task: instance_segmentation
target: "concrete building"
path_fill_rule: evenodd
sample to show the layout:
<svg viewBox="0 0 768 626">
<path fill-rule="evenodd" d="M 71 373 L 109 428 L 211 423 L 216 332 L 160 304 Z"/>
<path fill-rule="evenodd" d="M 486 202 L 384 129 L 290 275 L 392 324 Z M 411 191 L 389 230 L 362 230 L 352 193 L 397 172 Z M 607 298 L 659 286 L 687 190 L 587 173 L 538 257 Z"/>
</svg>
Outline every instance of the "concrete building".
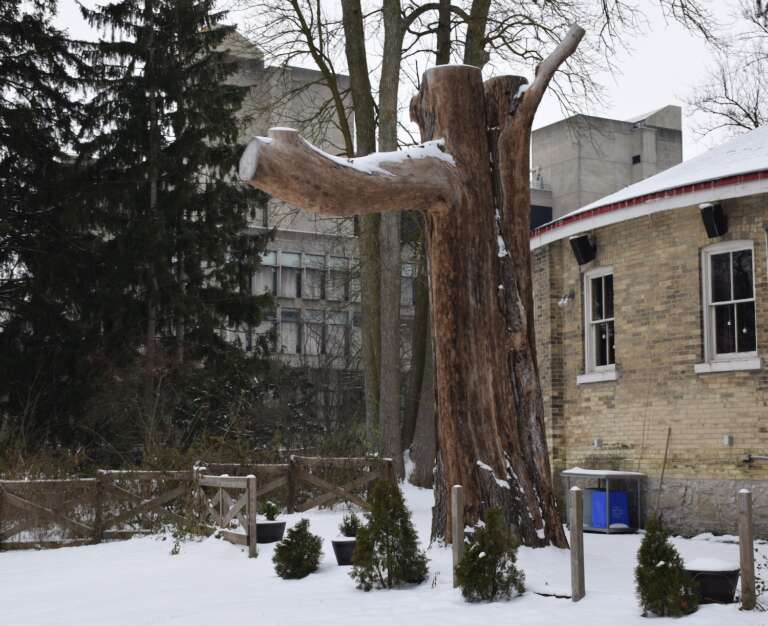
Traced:
<svg viewBox="0 0 768 626">
<path fill-rule="evenodd" d="M 768 455 L 768 371 L 765 365 L 768 332 L 768 128 L 760 128 L 699 156 L 569 213 L 533 232 L 532 240 L 537 346 L 551 455 L 555 472 L 572 467 L 639 471 L 647 474 L 645 511 L 655 506 L 668 428 L 672 428 L 661 502 L 664 519 L 676 532 L 736 532 L 736 493 L 744 487 L 754 490 L 755 523 L 762 536 L 768 535 L 768 463 L 759 458 Z"/>
<path fill-rule="evenodd" d="M 636 182 L 682 162 L 681 108 L 671 105 L 627 121 L 622 121 L 583 115 L 576 115 L 532 132 L 532 226 L 536 227 Z M 546 207 L 552 208 L 551 216 L 546 212 Z"/>
</svg>

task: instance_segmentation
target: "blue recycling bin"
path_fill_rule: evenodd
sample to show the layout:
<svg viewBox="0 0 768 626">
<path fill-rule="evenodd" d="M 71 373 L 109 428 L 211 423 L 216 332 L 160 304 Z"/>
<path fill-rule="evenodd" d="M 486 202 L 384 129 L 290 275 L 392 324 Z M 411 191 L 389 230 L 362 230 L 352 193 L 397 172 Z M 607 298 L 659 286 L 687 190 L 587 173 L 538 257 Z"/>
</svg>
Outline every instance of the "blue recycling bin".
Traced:
<svg viewBox="0 0 768 626">
<path fill-rule="evenodd" d="M 606 519 L 606 490 L 594 490 L 591 492 L 592 498 L 591 524 L 593 528 L 607 529 L 611 525 L 621 524 L 628 528 L 630 524 L 629 509 L 629 494 L 625 491 L 610 491 L 610 523 Z"/>
</svg>

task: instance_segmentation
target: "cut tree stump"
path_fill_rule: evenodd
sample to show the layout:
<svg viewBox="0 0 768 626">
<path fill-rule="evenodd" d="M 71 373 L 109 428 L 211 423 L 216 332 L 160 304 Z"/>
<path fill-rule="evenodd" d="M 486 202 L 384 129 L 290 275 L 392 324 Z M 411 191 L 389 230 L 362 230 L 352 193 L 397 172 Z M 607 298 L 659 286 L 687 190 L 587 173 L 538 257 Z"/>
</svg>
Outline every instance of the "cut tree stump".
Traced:
<svg viewBox="0 0 768 626">
<path fill-rule="evenodd" d="M 435 493 L 433 535 L 451 541 L 450 485 L 463 485 L 465 522 L 473 525 L 488 506 L 501 506 L 507 521 L 524 544 L 568 546 L 556 504 L 544 428 L 543 400 L 536 360 L 529 243 L 530 188 L 529 183 L 530 132 L 535 112 L 556 69 L 575 51 L 585 31 L 574 25 L 554 52 L 540 64 L 532 84 L 520 77 L 499 77 L 484 84 L 478 67 L 442 65 L 425 72 L 419 92 L 411 101 L 411 117 L 419 126 L 423 144 L 399 152 L 376 154 L 356 159 L 335 158 L 309 145 L 293 130 L 271 129 L 268 138 L 256 138 L 245 151 L 240 164 L 240 178 L 282 200 L 314 212 L 344 216 L 409 209 L 422 211 L 425 219 L 433 321 L 437 409 L 438 469 Z"/>
</svg>

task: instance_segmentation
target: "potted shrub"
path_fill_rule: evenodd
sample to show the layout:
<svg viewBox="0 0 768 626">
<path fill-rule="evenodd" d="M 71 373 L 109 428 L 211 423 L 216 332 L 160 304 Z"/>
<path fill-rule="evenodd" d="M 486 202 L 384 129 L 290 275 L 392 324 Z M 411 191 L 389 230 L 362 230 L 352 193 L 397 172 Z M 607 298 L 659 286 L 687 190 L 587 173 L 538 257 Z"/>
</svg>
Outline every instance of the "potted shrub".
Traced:
<svg viewBox="0 0 768 626">
<path fill-rule="evenodd" d="M 427 578 L 428 570 L 426 554 L 420 549 L 417 533 L 412 523 L 410 515 L 398 486 L 388 481 L 379 480 L 375 483 L 369 499 L 371 511 L 367 515 L 367 524 L 358 530 L 356 547 L 353 556 L 353 569 L 350 575 L 358 584 L 358 588 L 368 591 L 374 588 L 391 588 L 407 584 L 420 584 Z"/>
<path fill-rule="evenodd" d="M 280 511 L 277 505 L 273 502 L 268 500 L 262 505 L 260 513 L 266 518 L 266 521 L 257 521 L 257 543 L 271 543 L 279 541 L 283 538 L 286 522 L 282 521 L 276 519 Z"/>
<path fill-rule="evenodd" d="M 308 519 L 302 519 L 292 528 L 288 532 L 286 538 L 275 547 L 273 558 L 276 574 L 285 579 L 298 579 L 303 578 L 318 569 L 322 551 L 322 539 L 309 532 L 309 523 Z"/>
<path fill-rule="evenodd" d="M 697 584 L 685 570 L 682 558 L 669 540 L 668 534 L 659 517 L 655 516 L 650 519 L 646 525 L 645 534 L 638 553 L 638 564 L 635 570 L 635 577 L 637 590 L 644 616 L 651 615 L 677 617 L 690 614 L 697 610 L 699 602 Z"/>
<path fill-rule="evenodd" d="M 465 599 L 470 602 L 486 601 L 490 602 L 499 599 L 510 599 L 514 593 L 521 595 L 524 591 L 524 575 L 516 566 L 516 553 L 519 542 L 507 525 L 499 507 L 494 507 L 485 511 L 484 520 L 485 524 L 476 529 L 473 540 L 466 548 L 464 555 L 456 568 L 456 580 Z"/>
<path fill-rule="evenodd" d="M 698 584 L 699 600 L 701 604 L 714 603 L 731 603 L 735 601 L 735 594 L 740 573 L 740 569 L 737 565 L 714 559 L 701 558 L 686 563 L 685 571 Z"/>
<path fill-rule="evenodd" d="M 361 526 L 361 519 L 353 512 L 344 516 L 342 522 L 339 526 L 340 536 L 331 541 L 338 565 L 343 566 L 352 565 L 352 558 L 356 544 L 356 535 Z"/>
</svg>

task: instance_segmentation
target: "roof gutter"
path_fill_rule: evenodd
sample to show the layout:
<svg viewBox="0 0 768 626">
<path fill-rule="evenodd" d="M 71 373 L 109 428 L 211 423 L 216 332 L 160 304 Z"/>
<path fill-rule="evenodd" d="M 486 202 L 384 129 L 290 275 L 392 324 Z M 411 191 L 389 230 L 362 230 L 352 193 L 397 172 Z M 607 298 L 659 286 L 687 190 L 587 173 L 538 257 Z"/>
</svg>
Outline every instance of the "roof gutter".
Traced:
<svg viewBox="0 0 768 626">
<path fill-rule="evenodd" d="M 574 213 L 542 226 L 531 232 L 530 246 L 532 250 L 579 233 L 647 215 L 668 210 L 731 198 L 743 197 L 768 192 L 768 170 L 760 171 L 696 183 L 656 192 Z M 726 192 L 721 189 L 725 187 L 733 187 Z"/>
</svg>

